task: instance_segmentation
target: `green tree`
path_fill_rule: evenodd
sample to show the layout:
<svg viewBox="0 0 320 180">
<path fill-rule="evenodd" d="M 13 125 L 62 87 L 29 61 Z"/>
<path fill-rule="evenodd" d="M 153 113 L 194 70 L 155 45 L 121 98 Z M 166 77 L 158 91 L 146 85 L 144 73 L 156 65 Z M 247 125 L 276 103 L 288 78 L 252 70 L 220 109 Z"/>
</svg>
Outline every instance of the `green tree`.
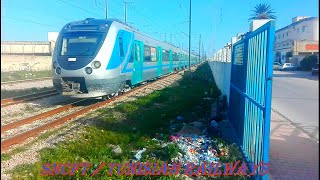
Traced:
<svg viewBox="0 0 320 180">
<path fill-rule="evenodd" d="M 276 16 L 272 14 L 276 13 L 274 12 L 273 11 L 273 10 L 269 4 L 261 3 L 257 5 L 256 5 L 254 10 L 253 11 L 252 9 L 253 13 L 249 19 L 249 21 L 251 20 L 268 19 L 276 19 Z"/>
<path fill-rule="evenodd" d="M 308 71 L 312 69 L 312 67 L 314 67 L 319 61 L 317 56 L 315 55 L 311 55 L 304 57 L 302 61 L 300 62 L 301 70 Z"/>
<path fill-rule="evenodd" d="M 288 58 L 292 57 L 292 51 L 288 52 L 286 52 L 286 59 L 290 59 Z"/>
</svg>

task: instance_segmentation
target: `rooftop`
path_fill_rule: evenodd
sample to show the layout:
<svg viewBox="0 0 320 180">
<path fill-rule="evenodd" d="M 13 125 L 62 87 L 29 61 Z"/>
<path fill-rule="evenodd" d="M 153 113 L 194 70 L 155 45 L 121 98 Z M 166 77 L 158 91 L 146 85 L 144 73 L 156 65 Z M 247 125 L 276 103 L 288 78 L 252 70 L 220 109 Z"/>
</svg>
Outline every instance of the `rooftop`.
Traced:
<svg viewBox="0 0 320 180">
<path fill-rule="evenodd" d="M 293 23 L 291 23 L 291 24 L 277 30 L 275 31 L 277 32 L 281 31 L 285 29 L 296 25 L 302 22 L 308 21 L 311 20 L 318 19 L 318 17 L 308 17 L 310 18 L 306 18 Z"/>
</svg>

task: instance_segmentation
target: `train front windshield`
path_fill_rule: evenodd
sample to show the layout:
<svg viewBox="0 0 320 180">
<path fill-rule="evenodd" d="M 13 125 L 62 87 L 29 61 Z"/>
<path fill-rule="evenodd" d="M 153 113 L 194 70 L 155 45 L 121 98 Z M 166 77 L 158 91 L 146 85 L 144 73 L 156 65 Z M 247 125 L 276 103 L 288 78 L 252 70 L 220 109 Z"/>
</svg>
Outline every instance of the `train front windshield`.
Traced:
<svg viewBox="0 0 320 180">
<path fill-rule="evenodd" d="M 62 56 L 94 56 L 98 49 L 100 44 L 101 44 L 103 35 L 102 33 L 91 33 L 85 32 L 87 33 L 70 33 L 62 34 L 60 41 L 59 55 Z"/>
</svg>

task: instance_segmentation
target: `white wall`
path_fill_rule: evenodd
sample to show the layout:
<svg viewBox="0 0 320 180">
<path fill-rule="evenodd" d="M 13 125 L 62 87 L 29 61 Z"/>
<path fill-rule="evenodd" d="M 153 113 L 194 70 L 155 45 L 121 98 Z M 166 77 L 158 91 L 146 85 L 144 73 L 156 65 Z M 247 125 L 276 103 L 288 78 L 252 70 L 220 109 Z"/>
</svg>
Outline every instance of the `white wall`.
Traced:
<svg viewBox="0 0 320 180">
<path fill-rule="evenodd" d="M 228 104 L 229 102 L 230 83 L 231 75 L 231 62 L 210 61 L 209 61 L 208 63 L 209 63 L 214 79 L 216 84 L 220 90 L 222 94 L 227 96 Z"/>
<path fill-rule="evenodd" d="M 57 42 L 56 41 L 59 34 L 59 32 L 48 32 L 48 39 L 49 43 L 51 41 Z"/>
<path fill-rule="evenodd" d="M 49 54 L 51 53 L 50 46 L 50 42 L 32 42 L 34 41 L 26 42 L 22 42 L 16 41 L 14 42 L 1 42 L 1 55 L 2 53 L 7 54 Z"/>
</svg>

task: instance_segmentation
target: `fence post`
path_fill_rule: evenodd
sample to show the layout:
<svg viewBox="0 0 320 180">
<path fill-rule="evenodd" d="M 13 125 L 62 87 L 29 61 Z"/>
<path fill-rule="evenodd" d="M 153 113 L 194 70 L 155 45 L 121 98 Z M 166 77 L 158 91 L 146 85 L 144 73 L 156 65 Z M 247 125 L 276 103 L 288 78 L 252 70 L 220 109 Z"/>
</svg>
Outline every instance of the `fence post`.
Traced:
<svg viewBox="0 0 320 180">
<path fill-rule="evenodd" d="M 271 111 L 271 104 L 272 92 L 272 88 L 273 62 L 273 46 L 274 40 L 275 28 L 274 21 L 269 22 L 271 23 L 267 36 L 267 57 L 266 70 L 267 68 L 266 77 L 266 92 L 265 111 L 264 128 L 264 132 L 263 159 L 265 163 L 269 163 L 269 153 L 270 135 L 270 131 Z M 264 176 L 261 178 L 265 180 L 268 179 L 268 174 Z"/>
</svg>

